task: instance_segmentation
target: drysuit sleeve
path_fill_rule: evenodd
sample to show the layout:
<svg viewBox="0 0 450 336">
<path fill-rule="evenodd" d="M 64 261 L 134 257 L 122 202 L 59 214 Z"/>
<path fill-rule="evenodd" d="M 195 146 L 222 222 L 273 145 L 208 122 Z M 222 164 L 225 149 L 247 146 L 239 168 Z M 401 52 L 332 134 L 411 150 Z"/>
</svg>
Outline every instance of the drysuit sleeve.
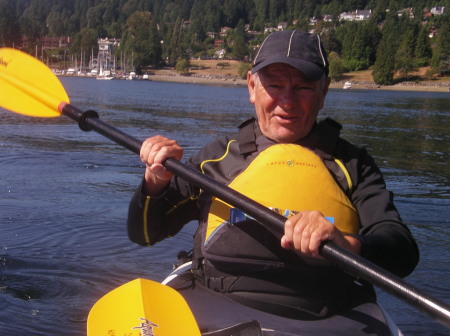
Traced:
<svg viewBox="0 0 450 336">
<path fill-rule="evenodd" d="M 381 172 L 373 159 L 365 150 L 361 148 L 357 160 L 350 160 L 348 168 L 354 184 L 354 188 L 351 195 L 351 199 L 357 210 L 360 218 L 361 228 L 357 237 L 361 243 L 361 255 L 371 261 L 399 276 L 404 277 L 411 273 L 417 265 L 419 258 L 419 253 L 417 245 L 408 227 L 403 222 L 393 202 L 393 194 L 387 188 Z"/>
<path fill-rule="evenodd" d="M 143 193 L 143 181 L 135 192 L 129 206 L 128 220 L 127 225 L 129 238 L 135 243 L 146 246 L 150 246 L 166 238 L 174 236 L 188 222 L 198 217 L 198 211 L 197 200 L 199 191 L 184 180 L 174 176 L 163 194 L 157 197 L 152 197 L 148 196 Z"/>
<path fill-rule="evenodd" d="M 143 194 L 143 181 L 135 192 L 130 203 L 127 224 L 129 238 L 135 243 L 146 246 L 150 246 L 166 238 L 174 236 L 184 225 L 193 220 L 198 220 L 200 216 L 200 198 L 201 190 L 181 178 L 174 176 L 165 191 L 159 197 L 151 197 Z M 195 169 L 201 171 L 201 163 L 209 158 L 213 158 L 218 155 L 222 155 L 228 139 L 219 139 L 205 146 L 191 158 L 185 164 Z M 220 176 L 220 172 L 215 175 L 211 172 L 205 173 L 226 184 L 226 179 Z M 209 196 L 205 193 L 202 193 L 205 199 Z"/>
</svg>

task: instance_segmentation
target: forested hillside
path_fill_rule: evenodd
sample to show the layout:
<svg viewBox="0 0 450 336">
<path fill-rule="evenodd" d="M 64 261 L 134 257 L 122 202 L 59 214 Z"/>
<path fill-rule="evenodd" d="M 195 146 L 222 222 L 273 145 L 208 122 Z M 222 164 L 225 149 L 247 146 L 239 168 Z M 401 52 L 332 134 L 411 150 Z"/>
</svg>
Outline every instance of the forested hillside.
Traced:
<svg viewBox="0 0 450 336">
<path fill-rule="evenodd" d="M 133 61 L 137 69 L 147 66 L 174 65 L 180 59 L 188 60 L 194 57 L 213 58 L 217 49 L 224 49 L 227 57 L 242 60 L 251 60 L 257 47 L 270 28 L 277 29 L 281 22 L 284 29 L 297 29 L 312 30 L 321 35 L 330 55 L 331 75 L 337 75 L 345 71 L 373 68 L 375 81 L 385 84 L 392 83 L 394 71 L 400 71 L 406 75 L 418 66 L 431 65 L 436 74 L 448 72 L 450 43 L 449 25 L 450 0 L 221 0 L 0 0 L 0 46 L 15 46 L 33 54 L 41 47 L 43 37 L 70 37 L 70 47 L 51 50 L 40 49 L 41 57 L 56 62 L 64 55 L 79 55 L 83 52 L 96 53 L 98 38 L 116 38 L 121 40 L 118 53 L 133 55 Z M 370 18 L 363 21 L 349 21 L 339 20 L 340 13 L 371 9 Z M 444 14 L 434 15 L 429 10 L 438 6 L 446 7 Z"/>
</svg>

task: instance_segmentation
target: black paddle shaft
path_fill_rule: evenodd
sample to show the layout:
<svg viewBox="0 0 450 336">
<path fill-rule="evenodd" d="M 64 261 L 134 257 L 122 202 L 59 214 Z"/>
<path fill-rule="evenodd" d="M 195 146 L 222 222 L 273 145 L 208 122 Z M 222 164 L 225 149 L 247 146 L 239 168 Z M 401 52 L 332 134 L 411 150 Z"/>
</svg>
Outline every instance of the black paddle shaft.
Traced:
<svg viewBox="0 0 450 336">
<path fill-rule="evenodd" d="M 440 301 L 419 290 L 398 277 L 369 261 L 331 242 L 324 242 L 321 247 L 321 255 L 338 266 L 342 270 L 351 275 L 369 282 L 428 314 L 437 321 L 450 328 L 450 305 Z M 227 186 L 222 184 L 175 159 L 167 159 L 164 164 L 166 168 L 179 177 L 214 195 L 220 199 L 238 208 L 252 217 L 281 239 L 286 218 Z M 81 129 L 85 131 L 94 130 L 135 153 L 139 155 L 142 142 L 131 136 L 109 125 L 98 118 L 98 114 L 94 111 L 83 112 L 72 105 L 68 104 L 62 109 L 62 113 L 78 122 Z"/>
</svg>

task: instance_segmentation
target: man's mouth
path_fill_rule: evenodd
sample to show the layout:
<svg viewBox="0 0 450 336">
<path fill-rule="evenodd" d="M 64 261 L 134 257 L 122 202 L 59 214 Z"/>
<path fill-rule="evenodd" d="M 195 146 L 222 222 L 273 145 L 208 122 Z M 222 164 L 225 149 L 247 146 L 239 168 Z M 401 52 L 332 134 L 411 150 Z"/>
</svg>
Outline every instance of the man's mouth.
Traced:
<svg viewBox="0 0 450 336">
<path fill-rule="evenodd" d="M 283 120 L 290 121 L 296 119 L 296 117 L 295 116 L 285 115 L 276 115 L 276 117 Z"/>
</svg>

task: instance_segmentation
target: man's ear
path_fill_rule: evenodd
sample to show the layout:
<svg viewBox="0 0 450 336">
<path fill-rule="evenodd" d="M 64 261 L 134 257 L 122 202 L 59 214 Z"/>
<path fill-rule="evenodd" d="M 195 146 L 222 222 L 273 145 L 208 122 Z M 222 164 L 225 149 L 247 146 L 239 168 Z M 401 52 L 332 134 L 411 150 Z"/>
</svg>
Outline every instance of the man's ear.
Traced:
<svg viewBox="0 0 450 336">
<path fill-rule="evenodd" d="M 254 104 L 255 100 L 255 84 L 256 86 L 255 80 L 255 76 L 252 76 L 251 71 L 248 71 L 247 76 L 247 81 L 249 93 L 249 99 L 252 104 Z"/>
</svg>

